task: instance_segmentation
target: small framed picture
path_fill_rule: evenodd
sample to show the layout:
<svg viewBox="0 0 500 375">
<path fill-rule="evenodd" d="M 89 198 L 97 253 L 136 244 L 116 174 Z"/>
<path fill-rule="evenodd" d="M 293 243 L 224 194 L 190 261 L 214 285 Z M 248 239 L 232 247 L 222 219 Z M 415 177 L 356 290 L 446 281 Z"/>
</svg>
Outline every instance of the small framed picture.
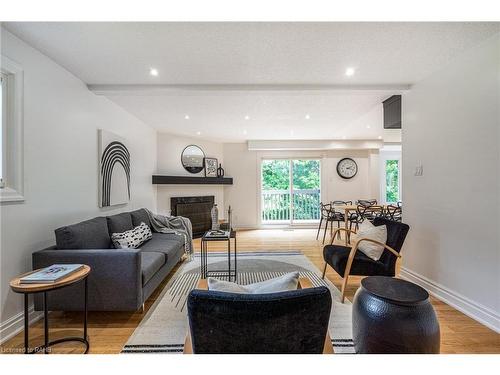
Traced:
<svg viewBox="0 0 500 375">
<path fill-rule="evenodd" d="M 205 163 L 205 176 L 208 177 L 217 177 L 217 173 L 218 161 L 216 158 L 206 158 L 204 159 Z"/>
</svg>

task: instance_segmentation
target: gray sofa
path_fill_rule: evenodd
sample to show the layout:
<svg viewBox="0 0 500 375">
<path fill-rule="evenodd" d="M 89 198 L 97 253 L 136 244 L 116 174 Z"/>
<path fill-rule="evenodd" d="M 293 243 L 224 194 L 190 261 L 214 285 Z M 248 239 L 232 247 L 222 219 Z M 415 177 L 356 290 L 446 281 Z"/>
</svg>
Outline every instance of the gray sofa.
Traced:
<svg viewBox="0 0 500 375">
<path fill-rule="evenodd" d="M 89 265 L 92 269 L 88 279 L 88 307 L 90 311 L 137 311 L 179 261 L 184 253 L 184 238 L 175 234 L 153 233 L 153 238 L 141 245 L 141 249 L 114 249 L 110 237 L 111 233 L 129 230 L 143 222 L 151 226 L 146 209 L 141 209 L 131 212 L 126 212 L 106 217 L 98 217 L 72 225 L 55 229 L 56 245 L 32 254 L 33 270 L 59 263 L 79 263 Z M 83 283 L 78 284 L 48 293 L 48 309 L 52 311 L 81 311 L 83 307 L 84 290 Z M 35 295 L 35 310 L 43 310 L 42 295 Z"/>
</svg>

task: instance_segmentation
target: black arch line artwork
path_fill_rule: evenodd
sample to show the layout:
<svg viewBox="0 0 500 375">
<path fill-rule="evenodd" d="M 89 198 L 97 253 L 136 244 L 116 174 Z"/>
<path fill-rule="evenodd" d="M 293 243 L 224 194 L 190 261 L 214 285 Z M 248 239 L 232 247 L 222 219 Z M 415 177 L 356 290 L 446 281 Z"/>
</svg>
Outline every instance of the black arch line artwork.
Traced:
<svg viewBox="0 0 500 375">
<path fill-rule="evenodd" d="M 101 187 L 102 188 L 101 201 L 102 207 L 110 206 L 110 198 L 112 175 L 115 164 L 118 163 L 122 165 L 126 174 L 127 182 L 128 197 L 130 200 L 130 153 L 124 144 L 117 141 L 113 141 L 107 145 L 101 156 L 101 174 L 102 178 Z"/>
</svg>

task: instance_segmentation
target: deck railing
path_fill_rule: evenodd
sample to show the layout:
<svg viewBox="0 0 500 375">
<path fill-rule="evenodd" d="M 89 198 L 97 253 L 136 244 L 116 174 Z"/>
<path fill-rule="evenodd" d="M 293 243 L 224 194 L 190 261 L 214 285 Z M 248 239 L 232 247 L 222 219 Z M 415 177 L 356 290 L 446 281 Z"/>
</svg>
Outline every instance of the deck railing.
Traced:
<svg viewBox="0 0 500 375">
<path fill-rule="evenodd" d="M 262 219 L 264 222 L 283 221 L 290 221 L 290 190 L 262 190 Z M 292 191 L 293 199 L 293 220 L 319 220 L 320 216 L 320 189 L 298 189 Z"/>
</svg>

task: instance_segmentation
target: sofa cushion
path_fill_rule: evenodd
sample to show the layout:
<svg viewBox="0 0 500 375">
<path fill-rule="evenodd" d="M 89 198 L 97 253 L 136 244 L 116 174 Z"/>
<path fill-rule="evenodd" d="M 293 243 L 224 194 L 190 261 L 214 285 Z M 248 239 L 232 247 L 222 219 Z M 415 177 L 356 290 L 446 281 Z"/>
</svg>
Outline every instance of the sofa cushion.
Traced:
<svg viewBox="0 0 500 375">
<path fill-rule="evenodd" d="M 109 249 L 111 246 L 111 241 L 108 229 L 107 221 L 105 217 L 98 217 L 75 224 L 55 229 L 56 245 L 58 249 Z"/>
<path fill-rule="evenodd" d="M 165 263 L 166 259 L 165 255 L 161 253 L 157 252 L 141 252 L 141 259 L 142 265 L 141 269 L 142 275 L 142 286 L 146 285 L 148 281 L 152 278 Z"/>
<path fill-rule="evenodd" d="M 109 236 L 113 233 L 121 233 L 133 229 L 132 218 L 129 212 L 124 212 L 122 213 L 107 217 L 108 228 Z"/>
<path fill-rule="evenodd" d="M 168 262 L 168 254 L 172 255 L 177 253 L 177 252 L 184 247 L 184 241 L 183 237 L 175 234 L 157 233 L 153 233 L 152 239 L 146 242 L 140 246 L 142 252 L 159 252 L 165 254 L 166 260 Z"/>
<path fill-rule="evenodd" d="M 146 209 L 142 208 L 131 212 L 130 213 L 132 220 L 133 226 L 135 227 L 139 225 L 143 222 L 149 226 L 151 229 L 151 225 L 148 213 Z"/>
</svg>

